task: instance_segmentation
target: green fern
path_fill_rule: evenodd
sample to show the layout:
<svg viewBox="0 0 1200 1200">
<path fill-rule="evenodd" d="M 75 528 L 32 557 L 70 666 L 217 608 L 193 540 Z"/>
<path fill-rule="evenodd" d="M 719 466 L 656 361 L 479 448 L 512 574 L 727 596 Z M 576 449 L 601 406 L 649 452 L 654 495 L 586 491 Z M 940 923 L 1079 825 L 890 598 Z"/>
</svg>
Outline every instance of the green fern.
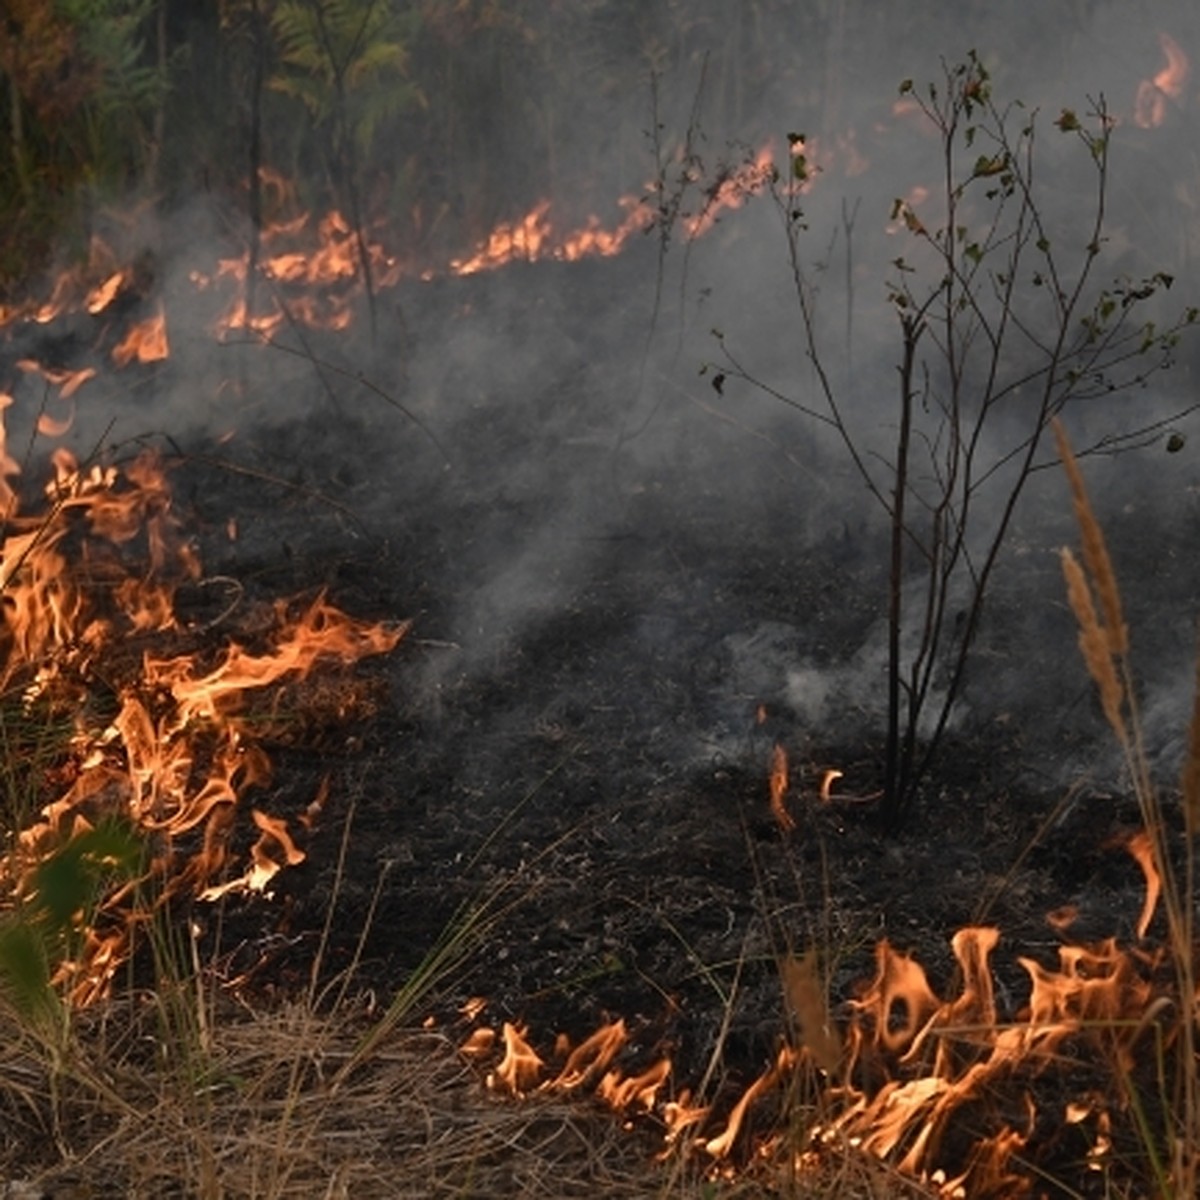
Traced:
<svg viewBox="0 0 1200 1200">
<path fill-rule="evenodd" d="M 425 100 L 409 76 L 408 44 L 416 31 L 419 15 L 411 11 L 398 12 L 389 0 L 283 0 L 270 17 L 281 69 L 269 81 L 274 90 L 298 100 L 305 108 L 315 126 L 330 128 L 336 144 L 343 136 L 352 139 L 358 152 L 367 155 L 382 125 Z"/>
</svg>

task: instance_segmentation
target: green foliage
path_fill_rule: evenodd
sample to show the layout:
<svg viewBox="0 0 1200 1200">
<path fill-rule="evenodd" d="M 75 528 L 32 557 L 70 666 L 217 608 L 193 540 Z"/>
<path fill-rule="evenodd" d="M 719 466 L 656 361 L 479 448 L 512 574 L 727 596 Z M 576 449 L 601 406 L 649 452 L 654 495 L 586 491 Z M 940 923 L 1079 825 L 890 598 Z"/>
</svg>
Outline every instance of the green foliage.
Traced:
<svg viewBox="0 0 1200 1200">
<path fill-rule="evenodd" d="M 414 10 L 400 10 L 384 0 L 285 0 L 276 7 L 271 20 L 281 66 L 269 83 L 273 89 L 300 102 L 317 128 L 334 127 L 336 136 L 352 137 L 361 155 L 368 154 L 379 131 L 384 124 L 423 102 L 422 92 L 409 78 L 409 42 L 418 27 L 419 14 Z"/>
<path fill-rule="evenodd" d="M 60 0 L 61 13 L 76 26 L 79 50 L 95 68 L 97 82 L 93 100 L 98 116 L 107 121 L 146 121 L 164 100 L 169 87 L 169 77 L 157 64 L 147 61 L 147 25 L 155 10 L 157 0 Z"/>
<path fill-rule="evenodd" d="M 142 843 L 127 825 L 109 821 L 71 837 L 60 849 L 42 859 L 33 869 L 24 904 L 0 923 L 0 987 L 19 1014 L 35 1029 L 46 1032 L 62 1014 L 62 1006 L 52 983 L 61 965 L 72 960 L 87 926 L 95 918 L 99 903 L 114 882 L 135 878 L 144 853 Z"/>
</svg>

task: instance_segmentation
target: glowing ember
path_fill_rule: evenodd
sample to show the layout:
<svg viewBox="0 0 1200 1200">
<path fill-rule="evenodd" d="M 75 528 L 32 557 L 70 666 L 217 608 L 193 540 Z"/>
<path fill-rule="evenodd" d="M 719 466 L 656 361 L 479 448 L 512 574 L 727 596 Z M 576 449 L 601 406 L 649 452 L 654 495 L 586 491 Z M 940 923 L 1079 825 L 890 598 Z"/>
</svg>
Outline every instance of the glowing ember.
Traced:
<svg viewBox="0 0 1200 1200">
<path fill-rule="evenodd" d="M 834 783 L 839 779 L 844 778 L 844 773 L 838 769 L 829 768 L 823 772 L 819 792 L 820 798 L 823 803 L 829 803 L 831 800 L 831 790 Z"/>
</svg>

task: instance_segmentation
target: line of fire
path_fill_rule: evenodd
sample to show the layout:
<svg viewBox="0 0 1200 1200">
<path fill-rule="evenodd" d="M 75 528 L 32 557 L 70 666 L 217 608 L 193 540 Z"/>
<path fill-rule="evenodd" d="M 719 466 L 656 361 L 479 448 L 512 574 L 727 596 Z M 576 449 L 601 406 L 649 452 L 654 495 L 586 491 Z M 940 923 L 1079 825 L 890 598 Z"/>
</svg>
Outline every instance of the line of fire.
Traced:
<svg viewBox="0 0 1200 1200">
<path fill-rule="evenodd" d="M 816 390 L 844 369 L 804 340 L 827 325 L 847 361 L 883 355 L 851 303 L 871 290 L 872 254 L 903 281 L 909 245 L 943 221 L 938 178 L 881 179 L 909 145 L 932 147 L 918 87 L 908 82 L 856 123 L 809 134 L 781 129 L 699 155 L 692 126 L 677 145 L 651 129 L 660 166 L 582 220 L 541 196 L 439 259 L 411 250 L 396 215 L 306 208 L 299 180 L 263 161 L 247 187 L 268 210 L 250 234 L 212 222 L 171 261 L 125 251 L 147 210 L 120 213 L 121 237 L 92 232 L 52 277 L 9 288 L 0 306 L 0 830 L 0 1045 L 47 1044 L 46 1012 L 84 1024 L 152 994 L 164 937 L 217 1022 L 307 997 L 353 996 L 353 1048 L 313 1069 L 317 1088 L 345 1097 L 363 1064 L 401 1035 L 394 1003 L 431 964 L 453 964 L 404 1019 L 462 1068 L 456 1121 L 503 1112 L 601 1114 L 639 1164 L 644 1193 L 670 1195 L 1183 1196 L 1200 1169 L 1193 821 L 1200 818 L 1200 721 L 1192 710 L 1195 611 L 1166 609 L 1195 599 L 1195 493 L 1182 417 L 1112 445 L 1090 431 L 1081 470 L 1110 470 L 1096 498 L 1118 562 L 1132 545 L 1128 640 L 1163 649 L 1167 681 L 1139 698 L 1147 733 L 1134 733 L 1136 686 L 1105 672 L 1126 653 L 1086 500 L 1082 556 L 1096 600 L 1063 587 L 1057 550 L 1080 539 L 1056 457 L 1039 473 L 1063 523 L 1015 519 L 994 607 L 1013 616 L 982 629 L 979 671 L 1001 699 L 968 689 L 935 731 L 949 740 L 902 836 L 878 820 L 887 791 L 883 735 L 887 547 L 859 515 L 868 488 L 828 448 L 842 436 L 840 410 L 807 441 L 775 375 L 734 356 L 732 324 L 758 304 L 753 270 L 792 272 L 801 314 L 764 336 Z M 1100 110 L 1114 151 L 1110 206 L 1123 212 L 1103 251 L 1133 260 L 1144 207 L 1125 168 L 1171 180 L 1168 285 L 1182 290 L 1200 227 L 1198 44 L 1181 28 L 1139 30 L 1142 72 Z M 25 1134 L 0 1135 L 0 1193 L 90 1159 L 81 1134 L 45 1127 L 20 1075 L 0 1075 Z M 815 283 L 787 264 L 789 237 L 832 212 L 833 236 Z M 1164 523 L 1125 452 L 1187 501 Z M 1064 767 L 1048 766 L 1037 693 L 1063 717 Z M 1007 177 L 1008 163 L 981 142 L 972 180 Z M 1157 829 L 1134 797 L 1153 786 L 1172 798 Z M 898 532 L 903 482 L 884 472 L 883 507 Z M 1080 120 L 1065 105 L 1037 118 L 1065 138 Z M 882 403 L 872 426 L 889 438 L 901 415 Z M 592 410 L 610 366 L 623 391 Z M 1101 750 L 1109 720 L 1130 758 Z M 749 243 L 789 229 L 760 262 Z M 1107 294 L 1116 309 L 1142 298 L 1132 285 Z M 900 701 L 928 686 L 914 675 L 897 683 Z M 992 569 L 962 544 L 972 579 Z M 952 459 L 931 441 L 931 477 Z M 936 409 L 916 370 L 909 394 Z M 905 283 L 888 293 L 905 325 Z M 965 604 L 954 637 L 976 634 Z M 1007 248 L 969 243 L 967 259 Z"/>
</svg>

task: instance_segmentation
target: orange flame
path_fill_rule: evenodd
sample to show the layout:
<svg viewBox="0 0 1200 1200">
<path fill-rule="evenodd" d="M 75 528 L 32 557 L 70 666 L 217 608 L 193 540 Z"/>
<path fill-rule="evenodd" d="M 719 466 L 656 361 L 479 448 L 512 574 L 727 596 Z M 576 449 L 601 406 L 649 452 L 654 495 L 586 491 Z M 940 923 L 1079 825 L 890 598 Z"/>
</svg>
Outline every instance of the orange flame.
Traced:
<svg viewBox="0 0 1200 1200">
<path fill-rule="evenodd" d="M 1155 852 L 1149 833 L 1145 830 L 1141 830 L 1130 838 L 1127 844 L 1127 849 L 1142 869 L 1146 884 L 1146 890 L 1142 910 L 1137 922 L 1136 931 L 1139 939 L 1145 938 L 1161 893 L 1162 879 L 1155 860 Z"/>
<path fill-rule="evenodd" d="M 723 174 L 709 190 L 704 205 L 698 213 L 685 219 L 684 227 L 689 238 L 696 239 L 708 233 L 726 211 L 740 208 L 749 197 L 763 191 L 775 177 L 772 146 L 768 143 L 759 150 L 751 163 L 744 164 Z"/>
<path fill-rule="evenodd" d="M 602 1026 L 571 1052 L 559 1075 L 551 1082 L 550 1087 L 555 1090 L 570 1091 L 578 1089 L 605 1069 L 628 1039 L 627 1031 L 623 1019 Z"/>
<path fill-rule="evenodd" d="M 1177 103 L 1181 100 L 1190 72 L 1190 63 L 1187 56 L 1177 42 L 1165 32 L 1159 32 L 1159 41 L 1166 65 L 1150 80 L 1144 80 L 1139 84 L 1134 107 L 1134 121 L 1139 127 L 1150 128 L 1162 126 L 1166 118 L 1169 100 Z"/>
<path fill-rule="evenodd" d="M 626 196 L 618 202 L 626 211 L 626 217 L 613 229 L 607 231 L 596 217 L 590 218 L 586 225 L 557 238 L 549 214 L 551 206 L 548 200 L 540 201 L 519 221 L 499 224 L 468 258 L 450 260 L 450 273 L 462 276 L 499 268 L 514 262 L 532 262 L 548 259 L 573 262 L 586 257 L 610 257 L 622 252 L 630 237 L 649 228 L 653 220 L 653 211 L 645 202 Z"/>
<path fill-rule="evenodd" d="M 145 364 L 163 360 L 169 356 L 165 314 L 160 304 L 158 313 L 134 326 L 113 350 L 111 356 L 117 367 L 123 367 L 134 361 Z"/>
<path fill-rule="evenodd" d="M 490 1086 L 500 1088 L 518 1096 L 524 1095 L 535 1087 L 545 1064 L 525 1039 L 527 1030 L 506 1021 L 501 1028 L 505 1048 L 504 1057 L 495 1069 L 489 1081 Z"/>
<path fill-rule="evenodd" d="M 788 833 L 795 829 L 796 823 L 786 806 L 785 799 L 789 784 L 788 760 L 786 752 L 780 744 L 776 743 L 773 749 L 769 780 L 770 807 L 771 812 L 782 831 Z"/>
<path fill-rule="evenodd" d="M 200 577 L 200 563 L 180 529 L 161 462 L 149 452 L 124 467 L 81 466 L 63 449 L 53 455 L 55 478 L 46 489 L 50 507 L 39 516 L 20 516 L 11 481 L 19 470 L 6 452 L 0 425 L 0 474 L 8 516 L 0 543 L 0 585 L 5 597 L 0 623 L 0 688 L 74 716 L 68 766 L 34 782 L 51 797 L 0 860 L 0 881 L 17 894 L 27 888 L 35 866 L 107 814 L 120 816 L 147 840 L 151 876 L 162 899 L 181 893 L 210 901 L 233 890 L 265 890 L 279 871 L 304 859 L 286 819 L 255 808 L 248 814 L 259 832 L 244 873 L 227 878 L 234 816 L 248 787 L 269 779 L 271 763 L 253 738 L 264 722 L 243 719 L 250 697 L 284 680 L 301 680 L 322 663 L 346 665 L 393 648 L 408 629 L 355 621 L 319 596 L 296 613 L 284 603 L 274 609 L 274 631 L 255 654 L 234 643 L 206 651 L 164 652 L 183 632 L 174 607 L 177 588 Z M 77 961 L 61 965 L 58 978 L 71 998 L 84 1003 L 101 995 L 128 948 L 135 921 L 136 888 L 130 883 L 105 899 L 103 907 L 112 918 L 126 911 L 125 929 L 80 929 L 84 949 Z M 116 713 L 99 720 L 93 710 L 97 677 L 104 679 Z M 120 649 L 124 640 L 152 636 L 158 653 L 138 655 Z M 329 791 L 326 779 L 300 823 L 318 813 Z"/>
</svg>

